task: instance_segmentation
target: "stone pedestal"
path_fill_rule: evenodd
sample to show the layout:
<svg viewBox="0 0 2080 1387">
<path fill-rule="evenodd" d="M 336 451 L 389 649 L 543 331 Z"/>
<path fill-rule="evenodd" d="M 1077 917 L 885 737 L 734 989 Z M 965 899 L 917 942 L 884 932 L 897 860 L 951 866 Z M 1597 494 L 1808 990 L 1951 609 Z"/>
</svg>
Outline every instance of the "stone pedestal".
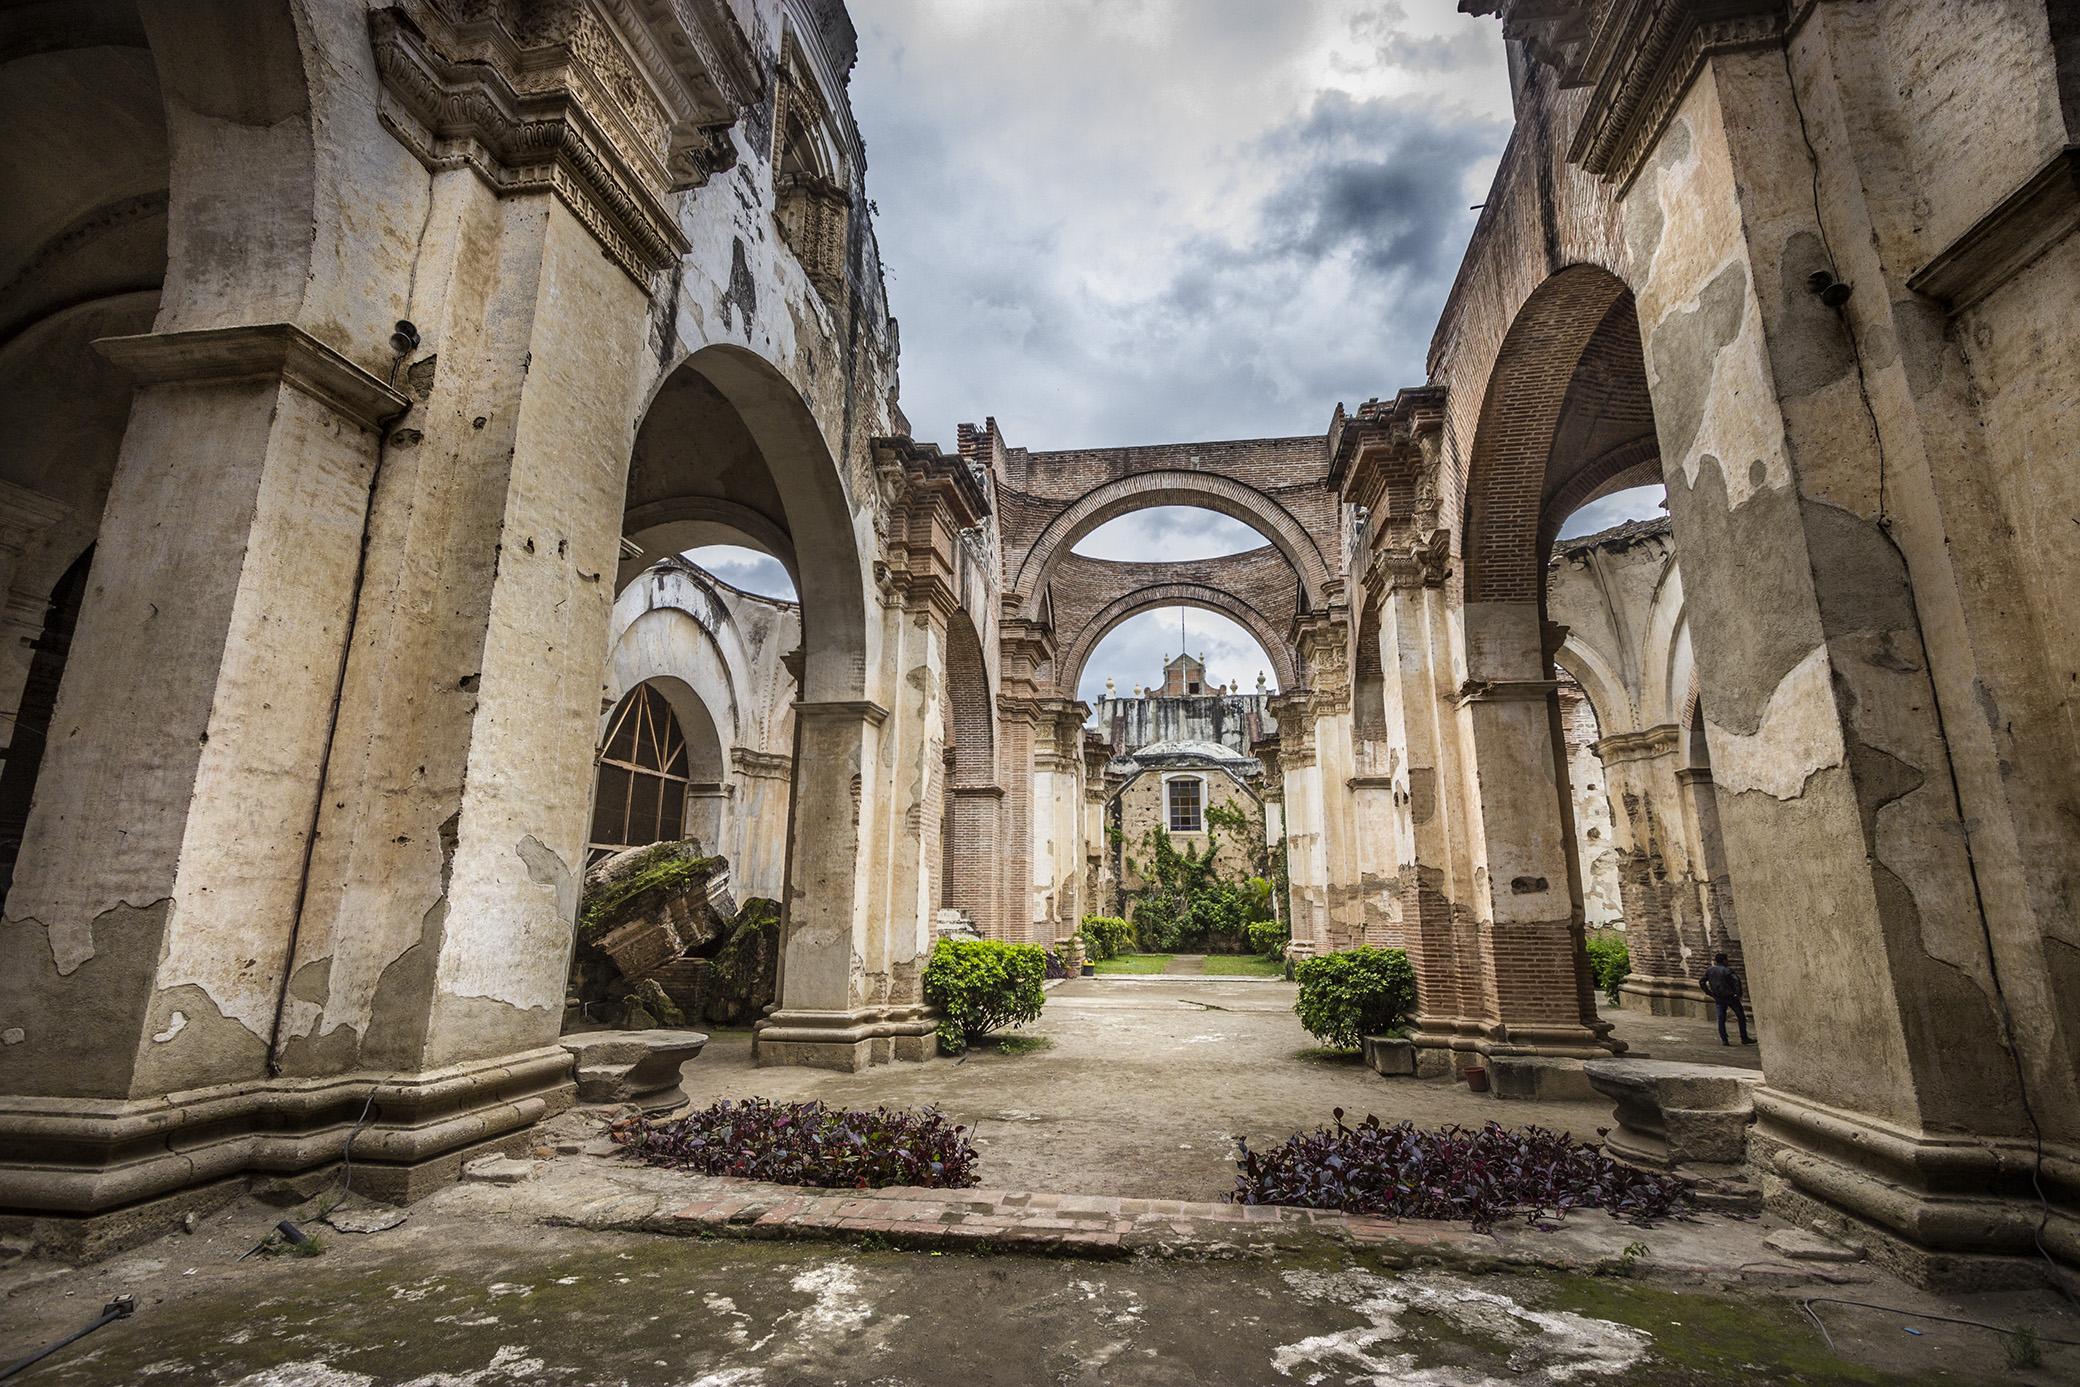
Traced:
<svg viewBox="0 0 2080 1387">
<path fill-rule="evenodd" d="M 564 1036 L 561 1043 L 575 1061 L 578 1103 L 606 1105 L 632 1103 L 649 1113 L 676 1108 L 688 1100 L 678 1078 L 683 1065 L 697 1057 L 709 1038 L 704 1032 L 659 1028 L 655 1030 L 587 1032 Z"/>
<path fill-rule="evenodd" d="M 1719 1066 L 1638 1059 L 1589 1060 L 1582 1067 L 1588 1087 L 1614 1100 L 1618 1125 L 1605 1143 L 1610 1153 L 1637 1164 L 1706 1175 L 1729 1175 L 1746 1160 L 1748 1129 L 1755 1117 L 1753 1095 L 1763 1080 L 1759 1073 Z"/>
<path fill-rule="evenodd" d="M 1584 1061 L 1569 1059 L 1497 1055 L 1488 1059 L 1491 1091 L 1499 1099 L 1530 1099 L 1544 1101 L 1589 1101 L 1596 1095 L 1586 1075 Z"/>
</svg>

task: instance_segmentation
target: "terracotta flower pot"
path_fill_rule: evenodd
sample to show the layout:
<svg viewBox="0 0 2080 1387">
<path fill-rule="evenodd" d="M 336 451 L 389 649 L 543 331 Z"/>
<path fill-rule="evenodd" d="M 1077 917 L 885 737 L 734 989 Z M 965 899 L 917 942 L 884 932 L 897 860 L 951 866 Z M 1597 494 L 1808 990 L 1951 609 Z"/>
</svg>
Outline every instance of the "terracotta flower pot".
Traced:
<svg viewBox="0 0 2080 1387">
<path fill-rule="evenodd" d="M 1479 1065 L 1465 1069 L 1462 1073 L 1470 1092 L 1485 1093 L 1489 1088 L 1489 1078 L 1487 1070 Z"/>
</svg>

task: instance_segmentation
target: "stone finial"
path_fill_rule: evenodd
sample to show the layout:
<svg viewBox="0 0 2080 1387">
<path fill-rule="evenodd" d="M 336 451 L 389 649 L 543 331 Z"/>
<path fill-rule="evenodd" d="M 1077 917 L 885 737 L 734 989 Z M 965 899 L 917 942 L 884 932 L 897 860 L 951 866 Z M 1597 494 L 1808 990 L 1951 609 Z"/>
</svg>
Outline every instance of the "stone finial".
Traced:
<svg viewBox="0 0 2080 1387">
<path fill-rule="evenodd" d="M 1114 677 L 1108 676 L 1105 681 L 1105 694 L 1108 699 L 1116 697 L 1116 689 Z"/>
<path fill-rule="evenodd" d="M 1260 670 L 1256 681 L 1256 686 L 1258 694 L 1262 694 L 1266 691 L 1267 685 L 1267 679 L 1265 673 Z"/>
</svg>

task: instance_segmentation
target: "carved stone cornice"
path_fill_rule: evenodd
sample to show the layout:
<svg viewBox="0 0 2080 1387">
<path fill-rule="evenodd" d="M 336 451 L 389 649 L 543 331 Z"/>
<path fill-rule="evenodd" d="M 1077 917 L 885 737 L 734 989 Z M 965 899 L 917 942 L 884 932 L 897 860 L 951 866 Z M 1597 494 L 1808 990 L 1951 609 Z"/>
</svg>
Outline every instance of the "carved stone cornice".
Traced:
<svg viewBox="0 0 2080 1387">
<path fill-rule="evenodd" d="M 338 416 L 373 431 L 406 409 L 408 398 L 300 327 L 289 323 L 270 323 L 97 339 L 95 349 L 133 382 L 140 385 L 243 380 L 280 380 L 332 409 Z"/>
<path fill-rule="evenodd" d="M 732 768 L 742 774 L 750 777 L 786 780 L 791 778 L 793 759 L 789 754 L 768 752 L 737 746 L 731 753 Z"/>
<path fill-rule="evenodd" d="M 1664 724 L 1642 730 L 1609 734 L 1591 744 L 1591 750 L 1607 765 L 1654 759 L 1679 751 L 1685 737 L 1685 729 L 1673 724 Z"/>
<path fill-rule="evenodd" d="M 1364 580 L 1369 599 L 1377 601 L 1396 591 L 1443 587 L 1451 574 L 1449 531 L 1438 529 L 1430 532 L 1425 539 L 1402 546 L 1382 548 L 1374 552 Z"/>
<path fill-rule="evenodd" d="M 1362 506 L 1374 513 L 1389 513 L 1396 482 L 1404 493 L 1425 473 L 1433 476 L 1440 450 L 1447 392 L 1443 386 L 1430 385 L 1400 390 L 1392 400 L 1369 400 L 1350 416 L 1338 404 L 1329 429 L 1330 481 L 1346 503 Z"/>
<path fill-rule="evenodd" d="M 1629 187 L 1693 81 L 1711 56 L 1782 43 L 1789 8 L 1780 0 L 1603 0 L 1575 79 L 1594 87 L 1568 155 L 1570 161 L 1622 188 Z"/>
<path fill-rule="evenodd" d="M 735 164 L 730 127 L 763 86 L 755 56 L 724 0 L 402 0 L 370 13 L 371 42 L 384 89 L 379 113 L 386 127 L 430 169 L 469 168 L 501 196 L 548 191 L 565 202 L 627 273 L 645 288 L 690 248 L 666 199 Z"/>
<path fill-rule="evenodd" d="M 1944 301 L 1952 313 L 1961 312 L 1986 297 L 2052 245 L 2080 231 L 2080 145 L 2067 145 L 2024 183 L 1906 281 L 1910 290 Z"/>
<path fill-rule="evenodd" d="M 963 457 L 944 454 L 936 445 L 902 437 L 871 439 L 870 448 L 880 503 L 875 520 L 883 547 L 882 576 L 889 590 L 913 606 L 929 605 L 950 616 L 961 604 L 960 580 L 964 533 L 984 523 L 991 510 L 985 483 Z"/>
</svg>

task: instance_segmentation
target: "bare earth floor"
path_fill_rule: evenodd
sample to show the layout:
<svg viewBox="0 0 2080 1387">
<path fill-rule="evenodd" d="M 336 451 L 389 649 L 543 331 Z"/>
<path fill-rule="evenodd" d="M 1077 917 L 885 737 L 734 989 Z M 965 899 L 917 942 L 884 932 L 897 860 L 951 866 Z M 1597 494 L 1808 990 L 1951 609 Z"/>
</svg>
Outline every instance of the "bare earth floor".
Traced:
<svg viewBox="0 0 2080 1387">
<path fill-rule="evenodd" d="M 1216 1200 L 1233 1188 L 1235 1138 L 1259 1147 L 1329 1122 L 1338 1107 L 1354 1122 L 1368 1113 L 1390 1122 L 1539 1124 L 1590 1140 L 1612 1121 L 1609 1103 L 1507 1101 L 1476 1094 L 1449 1080 L 1382 1079 L 1350 1058 L 1323 1055 L 1293 1014 L 1294 986 L 1282 980 L 1113 976 L 1069 981 L 1050 991 L 1041 1020 L 1017 1034 L 1043 1037 L 1051 1048 L 1014 1055 L 978 1050 L 964 1060 L 878 1067 L 856 1074 L 753 1067 L 749 1032 L 718 1034 L 685 1073 L 685 1090 L 699 1106 L 723 1097 L 816 1098 L 847 1106 L 932 1104 L 973 1129 L 983 1153 L 982 1180 L 992 1187 L 1158 1198 Z M 1662 1058 L 1755 1064 L 1755 1047 L 1721 1049 L 1710 1023 L 1614 1011 L 1606 1016 L 1634 1049 Z"/>
<path fill-rule="evenodd" d="M 470 1180 L 420 1201 L 399 1226 L 364 1235 L 308 1224 L 323 1241 L 317 1256 L 239 1258 L 280 1218 L 309 1219 L 339 1198 L 336 1187 L 291 1210 L 243 1198 L 133 1251 L 81 1269 L 27 1260 L 0 1269 L 0 1364 L 80 1327 L 113 1295 L 135 1294 L 139 1310 L 14 1379 L 25 1384 L 230 1384 L 237 1387 L 768 1387 L 1098 1384 L 1627 1384 L 2057 1382 L 2080 1380 L 2080 1352 L 2048 1341 L 2080 1338 L 2080 1321 L 2048 1292 L 1937 1298 L 1913 1291 L 1866 1264 L 1786 1263 L 1763 1241 L 1776 1225 L 1707 1215 L 1640 1230 L 1598 1214 L 1573 1216 L 1551 1233 L 1516 1224 L 1482 1235 L 1461 1227 L 1178 1202 L 1224 1191 L 1231 1135 L 1270 1141 L 1341 1107 L 1428 1122 L 1533 1119 L 1587 1133 L 1608 1118 L 1597 1104 L 1514 1104 L 1308 1058 L 1287 985 L 1192 978 L 1079 981 L 1049 994 L 1043 1051 L 845 1074 L 753 1069 L 743 1037 L 725 1037 L 685 1071 L 697 1102 L 728 1093 L 941 1106 L 981 1126 L 987 1188 L 955 1192 L 887 1191 L 871 1199 L 680 1175 L 597 1152 L 603 1111 L 569 1113 L 539 1132 L 518 1184 Z M 2042 1366 L 2011 1371 L 1996 1333 L 1896 1312 L 1900 1309 L 2036 1327 Z M 1695 1024 L 1627 1016 L 1641 1044 L 1696 1045 Z"/>
</svg>

